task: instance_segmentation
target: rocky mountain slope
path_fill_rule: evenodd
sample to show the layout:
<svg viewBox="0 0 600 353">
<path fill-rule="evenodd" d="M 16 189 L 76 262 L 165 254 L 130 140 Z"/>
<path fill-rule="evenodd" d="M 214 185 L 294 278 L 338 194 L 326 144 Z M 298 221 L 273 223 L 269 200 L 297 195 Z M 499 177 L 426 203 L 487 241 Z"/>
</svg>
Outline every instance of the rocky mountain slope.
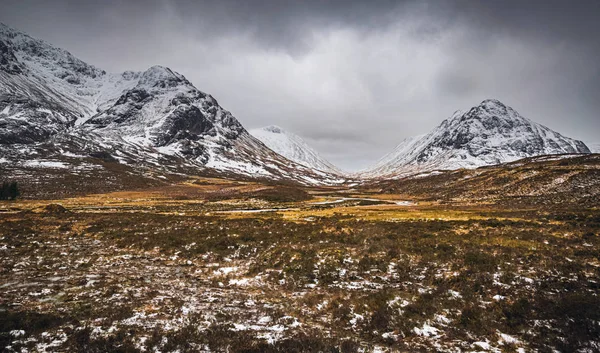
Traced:
<svg viewBox="0 0 600 353">
<path fill-rule="evenodd" d="M 271 149 L 276 152 L 293 161 L 308 167 L 333 174 L 342 175 L 342 171 L 323 157 L 315 150 L 311 147 L 299 136 L 289 132 L 277 126 L 268 126 L 262 128 L 249 130 L 250 134 L 258 139 Z"/>
<path fill-rule="evenodd" d="M 303 183 L 333 183 L 341 181 L 339 177 L 295 163 L 274 152 L 248 133 L 232 114 L 220 106 L 213 97 L 197 89 L 183 76 L 166 67 L 154 66 L 143 72 L 108 73 L 78 59 L 66 51 L 0 24 L 0 167 L 6 173 L 24 160 L 35 160 L 39 169 L 63 163 L 67 172 L 72 158 L 65 158 L 66 154 L 88 157 L 93 154 L 102 155 L 104 159 L 145 168 L 144 174 L 152 170 L 174 173 L 219 173 L 228 175 L 276 180 L 291 180 Z"/>
<path fill-rule="evenodd" d="M 532 156 L 591 152 L 583 142 L 571 139 L 523 117 L 513 109 L 496 100 L 489 99 L 465 112 L 458 111 L 428 134 L 404 140 L 395 150 L 383 158 L 371 168 L 359 174 L 364 177 L 395 177 L 425 171 L 444 169 L 475 168 L 481 166 L 505 163 Z"/>
</svg>

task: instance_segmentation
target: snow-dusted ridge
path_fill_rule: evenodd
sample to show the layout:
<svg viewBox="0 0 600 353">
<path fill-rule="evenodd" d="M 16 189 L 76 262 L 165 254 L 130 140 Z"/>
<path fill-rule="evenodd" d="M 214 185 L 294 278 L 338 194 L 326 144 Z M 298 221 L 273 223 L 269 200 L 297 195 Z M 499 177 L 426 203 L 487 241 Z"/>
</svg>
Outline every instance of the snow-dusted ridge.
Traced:
<svg viewBox="0 0 600 353">
<path fill-rule="evenodd" d="M 274 152 L 248 133 L 232 114 L 220 106 L 212 96 L 199 90 L 182 75 L 166 67 L 154 66 L 143 72 L 108 73 L 78 59 L 67 51 L 0 24 L 0 157 L 14 156 L 17 144 L 21 150 L 33 151 L 42 144 L 65 144 L 58 149 L 77 154 L 105 152 L 123 163 L 136 164 L 153 164 L 157 167 L 176 169 L 183 166 L 191 170 L 207 170 L 258 178 L 294 180 L 306 184 L 344 182 L 343 178 L 327 171 L 318 170 L 293 162 Z"/>
<path fill-rule="evenodd" d="M 466 111 L 458 111 L 428 134 L 406 139 L 392 152 L 381 159 L 372 167 L 359 173 L 358 176 L 369 178 L 385 178 L 406 176 L 433 170 L 450 170 L 464 168 L 473 168 L 510 162 L 524 158 L 543 155 L 582 153 L 590 153 L 588 147 L 582 142 L 564 136 L 544 126 L 523 117 L 513 109 L 496 100 L 489 99 Z"/>
<path fill-rule="evenodd" d="M 337 167 L 328 161 L 315 150 L 311 147 L 299 136 L 274 125 L 262 128 L 249 130 L 250 134 L 258 139 L 271 149 L 281 155 L 291 160 L 307 167 L 337 175 L 345 174 Z"/>
</svg>

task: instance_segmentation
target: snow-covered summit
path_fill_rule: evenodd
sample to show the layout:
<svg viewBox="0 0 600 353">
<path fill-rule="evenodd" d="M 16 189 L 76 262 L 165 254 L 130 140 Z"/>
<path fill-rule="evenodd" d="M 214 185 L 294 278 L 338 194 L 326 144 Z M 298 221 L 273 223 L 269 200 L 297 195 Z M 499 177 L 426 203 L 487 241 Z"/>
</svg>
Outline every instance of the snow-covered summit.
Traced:
<svg viewBox="0 0 600 353">
<path fill-rule="evenodd" d="M 169 87 L 174 87 L 180 85 L 191 85 L 191 83 L 182 75 L 173 71 L 166 67 L 155 65 L 146 70 L 141 76 L 138 83 L 138 87 L 143 87 L 149 89 L 157 89 Z"/>
<path fill-rule="evenodd" d="M 494 99 L 489 99 L 468 110 L 456 112 L 428 134 L 418 137 L 405 140 L 394 151 L 383 158 L 373 167 L 360 175 L 372 177 L 382 177 L 408 174 L 415 171 L 442 169 L 475 168 L 481 166 L 508 162 L 523 158 L 541 155 L 579 153 L 591 153 L 583 142 L 568 138 L 544 126 L 525 118 L 513 109 Z"/>
<path fill-rule="evenodd" d="M 289 132 L 276 125 L 272 125 L 266 127 L 250 130 L 249 133 L 258 139 L 271 149 L 289 159 L 302 165 L 322 171 L 339 175 L 344 174 L 341 170 L 328 161 L 315 150 L 311 147 L 299 136 Z"/>
<path fill-rule="evenodd" d="M 60 78 L 72 83 L 76 83 L 82 76 L 94 78 L 106 74 L 106 72 L 82 61 L 64 49 L 58 48 L 42 40 L 33 38 L 26 34 L 11 28 L 0 22 L 0 43 L 3 43 L 7 49 L 4 53 L 12 52 L 15 56 L 11 59 L 18 61 L 15 63 L 35 63 L 34 68 L 27 64 L 27 69 L 33 69 L 34 73 L 37 71 L 48 71 Z M 29 70 L 25 70 L 25 74 Z"/>
<path fill-rule="evenodd" d="M 58 133 L 63 132 L 109 106 L 118 98 L 123 91 L 135 85 L 139 77 L 138 73 L 110 74 L 80 60 L 67 51 L 13 29 L 0 23 L 0 90 L 2 97 L 0 101 L 0 126 L 7 128 L 0 130 L 0 143 L 33 143 L 42 141 Z"/>
<path fill-rule="evenodd" d="M 160 66 L 153 66 L 141 74 L 136 85 L 122 94 L 111 107 L 95 115 L 85 122 L 83 127 L 107 138 L 120 139 L 144 146 L 161 147 L 170 147 L 162 150 L 166 153 L 180 153 L 196 158 L 205 163 L 209 158 L 209 150 L 230 146 L 231 141 L 246 131 L 231 113 L 220 107 L 214 98 L 196 88 L 182 75 L 168 68 Z"/>
</svg>

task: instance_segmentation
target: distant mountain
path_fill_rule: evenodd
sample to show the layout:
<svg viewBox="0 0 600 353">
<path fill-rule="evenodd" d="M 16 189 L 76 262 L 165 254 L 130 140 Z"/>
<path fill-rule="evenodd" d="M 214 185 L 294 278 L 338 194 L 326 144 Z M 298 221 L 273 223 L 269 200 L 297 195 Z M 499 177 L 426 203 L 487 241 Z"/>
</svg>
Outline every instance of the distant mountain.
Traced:
<svg viewBox="0 0 600 353">
<path fill-rule="evenodd" d="M 359 174 L 364 177 L 389 177 L 400 176 L 421 171 L 444 169 L 475 168 L 480 166 L 491 165 L 514 161 L 518 159 L 542 155 L 584 153 L 591 153 L 583 142 L 568 138 L 548 128 L 523 117 L 514 110 L 497 100 L 489 99 L 465 112 L 458 111 L 450 118 L 444 121 L 429 134 L 404 140 L 394 151 L 384 157 L 373 167 Z"/>
<path fill-rule="evenodd" d="M 586 143 L 586 144 L 589 148 L 592 153 L 600 153 L 600 143 Z"/>
<path fill-rule="evenodd" d="M 307 167 L 338 175 L 344 174 L 341 170 L 321 156 L 317 151 L 312 148 L 299 136 L 284 130 L 277 126 L 268 126 L 262 128 L 249 130 L 250 134 L 258 139 L 271 149 L 281 155 L 291 160 Z"/>
<path fill-rule="evenodd" d="M 212 96 L 197 89 L 182 75 L 163 66 L 154 66 L 143 72 L 108 73 L 78 59 L 64 50 L 0 24 L 0 166 L 30 159 L 39 161 L 38 166 L 53 165 L 41 163 L 47 160 L 54 161 L 59 158 L 65 162 L 65 154 L 86 156 L 95 155 L 124 164 L 139 166 L 149 170 L 162 170 L 178 173 L 215 173 L 276 180 L 292 180 L 307 184 L 339 182 L 339 177 L 295 163 L 274 152 L 248 133 L 232 114 L 220 106 Z"/>
</svg>

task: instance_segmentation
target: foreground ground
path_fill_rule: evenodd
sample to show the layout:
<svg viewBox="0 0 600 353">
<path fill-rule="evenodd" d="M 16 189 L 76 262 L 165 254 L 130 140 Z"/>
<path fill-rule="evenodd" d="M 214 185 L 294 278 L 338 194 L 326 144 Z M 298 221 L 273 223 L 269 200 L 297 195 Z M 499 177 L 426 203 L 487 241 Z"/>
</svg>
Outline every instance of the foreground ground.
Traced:
<svg viewBox="0 0 600 353">
<path fill-rule="evenodd" d="M 151 190 L 112 193 L 50 201 L 38 200 L 0 203 L 0 347 L 7 351 L 164 352 L 262 352 L 266 351 L 379 352 L 393 351 L 600 352 L 600 210 L 596 207 L 559 206 L 537 207 L 462 202 L 449 205 L 399 194 L 339 189 L 304 189 L 211 179 L 198 179 L 172 186 L 161 186 Z"/>
</svg>

